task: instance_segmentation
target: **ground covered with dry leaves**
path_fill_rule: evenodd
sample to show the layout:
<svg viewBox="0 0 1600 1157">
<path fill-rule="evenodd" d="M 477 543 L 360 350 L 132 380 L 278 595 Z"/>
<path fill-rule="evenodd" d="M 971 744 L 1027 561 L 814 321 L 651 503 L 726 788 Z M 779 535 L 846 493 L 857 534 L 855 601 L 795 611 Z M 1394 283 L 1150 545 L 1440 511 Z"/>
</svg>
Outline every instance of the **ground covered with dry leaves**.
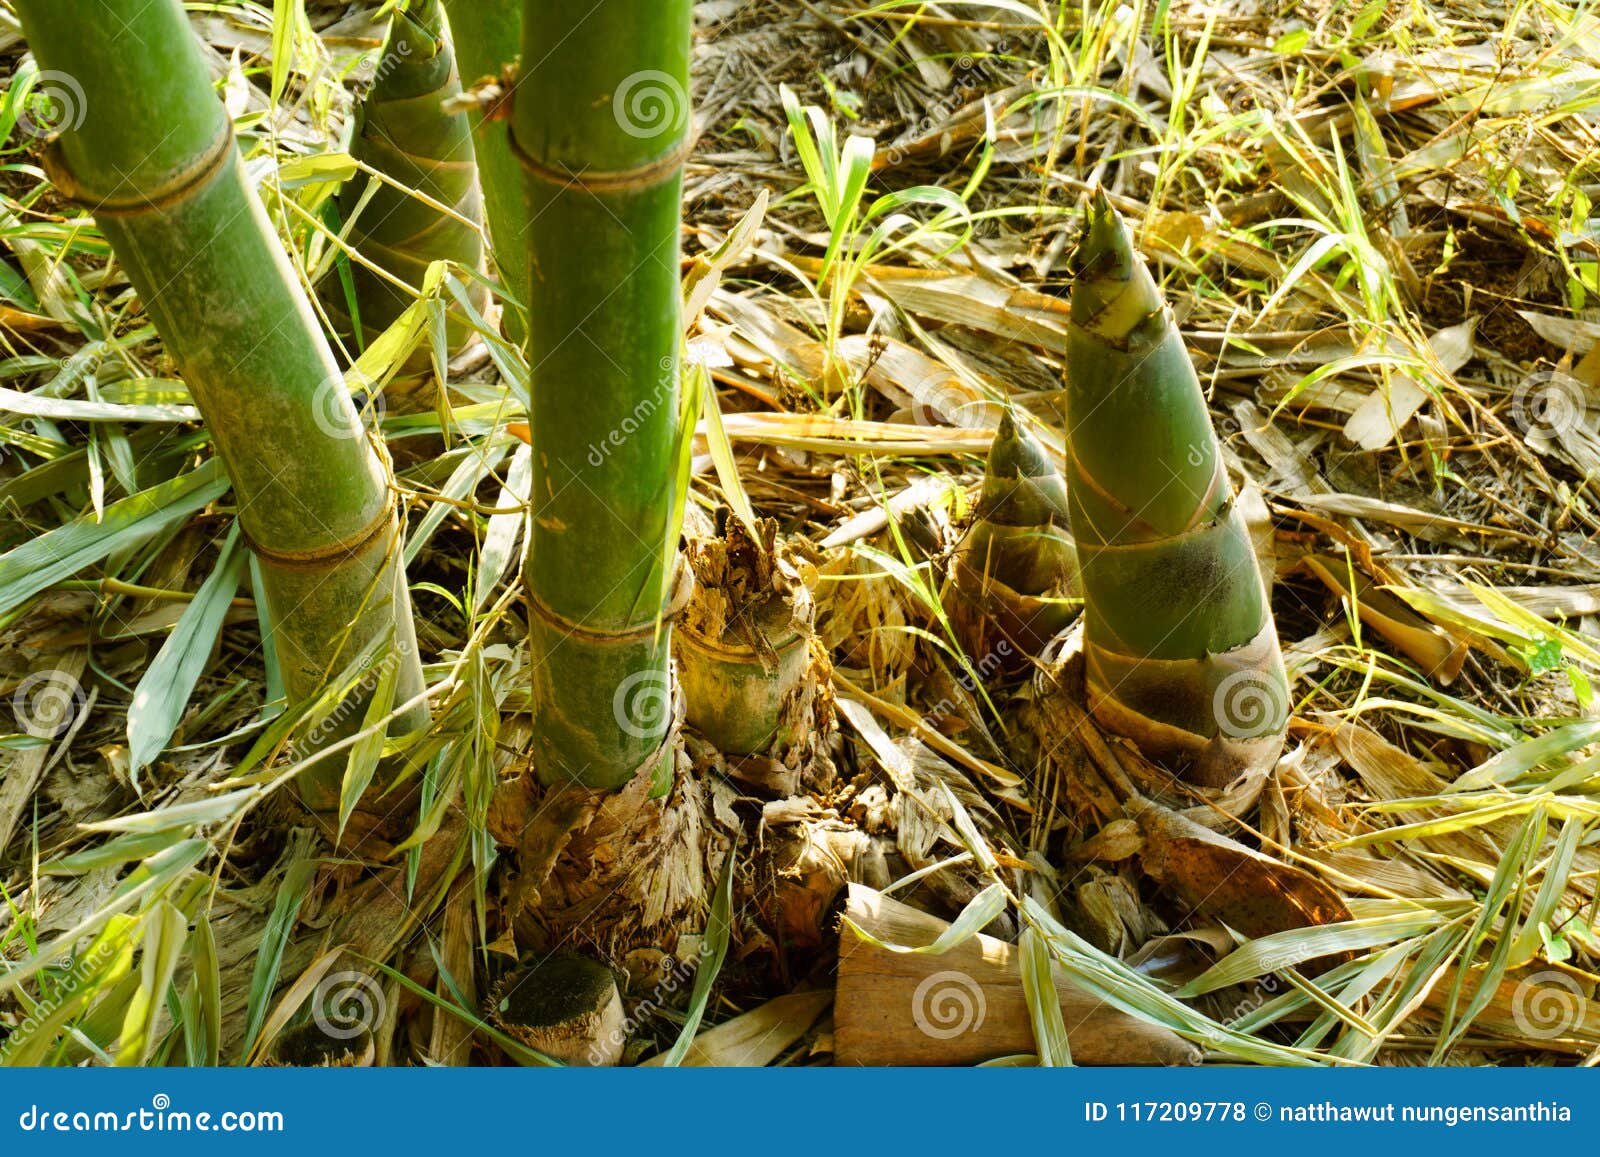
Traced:
<svg viewBox="0 0 1600 1157">
<path fill-rule="evenodd" d="M 35 138 L 0 116 L 0 494 L 0 1061 L 262 1062 L 309 1020 L 350 1024 L 378 1063 L 514 1063 L 532 1058 L 492 1022 L 495 987 L 531 947 L 601 953 L 624 974 L 630 1063 L 685 1043 L 688 1063 L 819 1064 L 845 1059 L 835 1002 L 841 907 L 852 882 L 1008 943 L 1026 1035 L 1010 1052 L 1063 1060 L 1078 1023 L 1047 1015 L 1036 998 L 1050 967 L 1084 993 L 1161 1030 L 1136 1058 L 1302 1064 L 1591 1064 L 1600 1059 L 1600 707 L 1600 500 L 1600 214 L 1600 17 L 1570 3 L 1108 3 L 706 0 L 696 8 L 696 147 L 685 186 L 691 354 L 713 379 L 738 479 L 709 428 L 694 444 L 693 517 L 745 502 L 775 530 L 788 578 L 809 590 L 818 645 L 805 739 L 778 758 L 729 759 L 687 730 L 671 840 L 707 853 L 660 875 L 660 908 L 584 931 L 548 917 L 566 885 L 536 876 L 520 748 L 528 699 L 518 555 L 527 475 L 515 357 L 479 343 L 451 365 L 447 439 L 433 414 L 383 421 L 410 519 L 408 557 L 441 745 L 402 822 L 330 843 L 295 802 L 247 572 L 210 583 L 231 517 L 227 499 L 180 481 L 210 454 L 184 388 L 96 230 L 48 186 Z M 1076 692 L 1071 640 L 1036 664 L 962 653 L 951 630 L 947 567 L 969 524 L 987 446 L 1005 404 L 1059 451 L 1068 264 L 1086 191 L 1102 186 L 1160 275 L 1197 367 L 1266 571 L 1292 686 L 1290 744 L 1269 777 L 1216 793 L 1192 789 L 1094 725 Z M 304 268 L 317 246 L 318 156 L 338 149 L 377 29 L 372 5 L 307 3 L 307 23 L 275 41 L 270 6 L 224 3 L 194 15 L 265 201 Z M 809 177 L 781 92 L 787 88 L 815 149 L 870 159 L 870 181 L 854 194 Z M 193 689 L 152 753 L 150 694 L 174 684 Z M 24 47 L 0 4 L 0 73 L 18 86 Z M 603 874 L 608 847 L 597 835 L 578 853 Z M 844 257 L 817 278 L 832 239 Z"/>
</svg>

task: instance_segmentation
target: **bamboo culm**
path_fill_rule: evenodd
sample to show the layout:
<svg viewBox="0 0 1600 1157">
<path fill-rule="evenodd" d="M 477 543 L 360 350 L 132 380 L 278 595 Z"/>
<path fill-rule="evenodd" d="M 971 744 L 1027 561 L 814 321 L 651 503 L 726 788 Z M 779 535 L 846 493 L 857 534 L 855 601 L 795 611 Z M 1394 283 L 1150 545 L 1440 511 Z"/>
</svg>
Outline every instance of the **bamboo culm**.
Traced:
<svg viewBox="0 0 1600 1157">
<path fill-rule="evenodd" d="M 612 789 L 657 766 L 673 726 L 677 694 L 670 671 L 670 606 L 679 602 L 668 543 L 676 543 L 674 487 L 678 469 L 680 309 L 679 247 L 682 165 L 690 140 L 688 72 L 692 3 L 683 0 L 529 0 L 524 9 L 522 67 L 512 110 L 511 144 L 523 169 L 529 206 L 529 352 L 533 461 L 531 531 L 526 564 L 534 709 L 533 764 L 543 781 Z"/>
<path fill-rule="evenodd" d="M 522 169 L 513 151 L 504 125 L 494 122 L 490 108 L 480 108 L 469 112 L 491 251 L 497 275 L 517 304 L 505 307 L 501 324 L 507 338 L 520 345 L 527 339 L 525 312 L 530 296 L 527 258 L 529 211 Z M 460 76 L 468 86 L 491 79 L 502 83 L 503 90 L 515 82 L 515 67 L 521 51 L 522 23 L 521 0 L 445 0 Z"/>
<path fill-rule="evenodd" d="M 369 644 L 386 642 L 397 663 L 395 702 L 409 702 L 423 690 L 407 587 L 400 565 L 400 527 L 385 471 L 370 444 L 311 308 L 241 162 L 231 126 L 178 0 L 19 0 L 17 6 L 30 47 L 42 67 L 68 74 L 81 86 L 85 103 L 74 126 L 51 146 L 47 164 L 58 191 L 94 214 L 190 389 L 232 482 L 243 532 L 257 556 L 285 687 L 291 702 L 307 701 Z M 330 758 L 299 777 L 300 794 L 315 808 L 337 804 L 342 764 Z M 354 710 L 318 736 L 326 744 L 359 728 L 363 712 Z M 426 724 L 428 712 L 420 704 L 393 725 L 397 732 Z"/>
</svg>

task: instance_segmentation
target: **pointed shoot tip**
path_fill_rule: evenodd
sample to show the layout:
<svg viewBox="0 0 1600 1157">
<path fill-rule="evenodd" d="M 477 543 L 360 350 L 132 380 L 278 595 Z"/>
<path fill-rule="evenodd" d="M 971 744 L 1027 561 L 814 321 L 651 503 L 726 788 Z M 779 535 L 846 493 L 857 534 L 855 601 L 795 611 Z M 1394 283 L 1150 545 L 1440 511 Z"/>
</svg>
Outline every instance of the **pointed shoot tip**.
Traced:
<svg viewBox="0 0 1600 1157">
<path fill-rule="evenodd" d="M 1108 201 L 1103 189 L 1097 188 L 1088 214 L 1087 227 L 1079 255 L 1079 267 L 1085 269 L 1104 262 L 1120 267 L 1132 254 L 1132 240 L 1124 221 Z"/>
</svg>

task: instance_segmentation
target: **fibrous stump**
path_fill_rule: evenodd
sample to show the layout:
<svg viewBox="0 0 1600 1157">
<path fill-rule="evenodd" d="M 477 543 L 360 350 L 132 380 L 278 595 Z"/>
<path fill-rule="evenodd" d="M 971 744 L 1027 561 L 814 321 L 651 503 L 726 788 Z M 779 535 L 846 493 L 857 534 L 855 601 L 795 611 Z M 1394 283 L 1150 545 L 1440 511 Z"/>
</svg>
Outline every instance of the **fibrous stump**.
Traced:
<svg viewBox="0 0 1600 1157">
<path fill-rule="evenodd" d="M 673 734 L 660 758 L 669 762 L 660 777 L 648 769 L 617 790 L 590 789 L 577 785 L 541 786 L 530 772 L 501 782 L 490 809 L 489 828 L 499 842 L 516 849 L 517 869 L 509 897 L 519 945 L 537 951 L 575 950 L 609 961 L 620 961 L 631 952 L 647 948 L 673 955 L 681 934 L 704 930 L 711 886 L 732 845 L 731 835 L 714 819 L 704 787 Z"/>
<path fill-rule="evenodd" d="M 268 1067 L 368 1067 L 374 1063 L 375 1043 L 370 1031 L 362 1027 L 352 1035 L 341 1032 L 331 1035 L 315 1019 L 284 1032 L 275 1040 L 269 1055 L 261 1062 Z"/>
<path fill-rule="evenodd" d="M 490 996 L 489 1015 L 498 1028 L 527 1046 L 568 1065 L 614 1066 L 620 1059 L 626 1039 L 624 1010 L 612 969 L 594 960 L 562 954 L 531 962 L 505 975 Z"/>
<path fill-rule="evenodd" d="M 755 524 L 756 537 L 723 509 L 713 527 L 706 518 L 687 526 L 685 557 L 695 576 L 695 592 L 674 634 L 675 653 L 685 697 L 688 723 L 727 757 L 762 756 L 777 760 L 807 787 L 826 787 L 834 771 L 824 749 L 832 726 L 832 706 L 828 690 L 831 671 L 825 649 L 815 643 L 813 599 L 803 576 L 805 561 L 789 547 L 777 542 L 776 524 L 766 519 Z"/>
</svg>

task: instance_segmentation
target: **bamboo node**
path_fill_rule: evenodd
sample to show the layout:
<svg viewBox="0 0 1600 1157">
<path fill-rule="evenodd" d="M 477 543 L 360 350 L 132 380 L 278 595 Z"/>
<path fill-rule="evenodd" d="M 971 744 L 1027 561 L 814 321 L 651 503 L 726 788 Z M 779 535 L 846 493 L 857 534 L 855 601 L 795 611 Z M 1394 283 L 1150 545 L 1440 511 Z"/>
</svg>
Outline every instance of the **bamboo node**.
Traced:
<svg viewBox="0 0 1600 1157">
<path fill-rule="evenodd" d="M 163 184 L 124 199 L 113 196 L 98 197 L 79 184 L 67 165 L 58 138 L 50 142 L 43 153 L 43 166 L 52 183 L 63 197 L 98 216 L 129 217 L 165 212 L 205 187 L 225 168 L 228 160 L 236 154 L 235 139 L 231 123 L 224 121 L 224 131 L 218 134 L 210 149 Z"/>
<path fill-rule="evenodd" d="M 659 616 L 636 626 L 615 630 L 591 627 L 573 621 L 548 606 L 531 589 L 526 592 L 526 601 L 530 612 L 558 631 L 597 645 L 627 645 L 656 632 L 660 623 L 669 623 L 680 617 L 691 601 L 695 588 L 695 578 L 681 553 L 676 557 L 672 591 L 662 607 Z"/>
<path fill-rule="evenodd" d="M 313 571 L 333 569 L 363 552 L 370 544 L 396 525 L 394 504 L 391 500 L 372 522 L 352 536 L 315 549 L 289 552 L 276 550 L 263 545 L 246 530 L 241 520 L 239 529 L 246 546 L 265 564 L 281 570 Z"/>
<path fill-rule="evenodd" d="M 551 166 L 529 154 L 520 144 L 513 127 L 507 134 L 511 150 L 526 173 L 538 180 L 567 189 L 576 189 L 594 194 L 636 191 L 654 187 L 676 176 L 690 156 L 697 141 L 696 132 L 686 133 L 667 153 L 642 165 L 622 170 L 585 169 L 581 174 L 564 167 Z"/>
</svg>

